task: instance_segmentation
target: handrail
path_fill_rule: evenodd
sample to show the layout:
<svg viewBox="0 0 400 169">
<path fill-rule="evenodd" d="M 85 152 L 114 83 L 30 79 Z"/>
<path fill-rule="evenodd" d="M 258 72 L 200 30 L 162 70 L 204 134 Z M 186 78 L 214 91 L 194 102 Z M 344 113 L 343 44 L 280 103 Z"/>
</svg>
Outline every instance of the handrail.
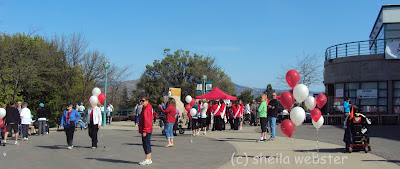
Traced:
<svg viewBox="0 0 400 169">
<path fill-rule="evenodd" d="M 376 54 L 383 54 L 385 51 L 385 46 L 387 41 L 396 39 L 400 39 L 400 37 L 396 38 L 391 38 L 381 39 L 369 40 L 359 41 L 344 43 L 339 44 L 328 47 L 325 52 L 325 60 L 329 60 L 331 59 L 344 57 L 355 56 L 365 55 Z"/>
</svg>

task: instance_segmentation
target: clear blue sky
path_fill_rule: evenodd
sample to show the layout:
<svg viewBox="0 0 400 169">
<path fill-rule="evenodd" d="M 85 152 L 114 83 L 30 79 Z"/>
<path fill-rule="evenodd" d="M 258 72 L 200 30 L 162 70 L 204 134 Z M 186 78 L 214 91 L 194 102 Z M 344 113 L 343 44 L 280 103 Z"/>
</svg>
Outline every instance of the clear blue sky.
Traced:
<svg viewBox="0 0 400 169">
<path fill-rule="evenodd" d="M 320 55 L 322 63 L 326 47 L 340 43 L 361 40 L 367 40 L 382 4 L 390 4 L 399 3 L 399 0 L 315 0 L 271 1 L 217 0 L 188 1 L 178 0 L 138 1 L 95 1 L 37 0 L 16 1 L 0 0 L 0 31 L 9 33 L 22 32 L 28 32 L 32 29 L 40 29 L 38 34 L 47 36 L 76 33 L 84 33 L 90 48 L 96 48 L 103 52 L 114 65 L 132 65 L 134 73 L 129 79 L 137 79 L 144 72 L 146 64 L 151 64 L 156 59 L 161 59 L 164 48 L 188 50 L 199 54 L 213 56 L 224 71 L 231 77 L 233 82 L 245 86 L 264 88 L 268 83 L 275 84 L 282 65 L 288 62 L 294 62 L 296 56 L 300 56 L 305 54 Z M 309 89 L 315 91 L 323 91 L 322 83 Z M 275 86 L 274 88 L 283 89 L 289 86 Z"/>
</svg>

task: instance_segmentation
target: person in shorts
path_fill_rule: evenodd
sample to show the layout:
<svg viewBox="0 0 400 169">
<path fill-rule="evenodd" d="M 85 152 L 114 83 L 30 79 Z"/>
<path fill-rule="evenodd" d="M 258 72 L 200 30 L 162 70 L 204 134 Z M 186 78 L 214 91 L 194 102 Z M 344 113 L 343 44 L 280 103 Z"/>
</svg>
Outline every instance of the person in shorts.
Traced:
<svg viewBox="0 0 400 169">
<path fill-rule="evenodd" d="M 267 118 L 267 96 L 266 94 L 262 94 L 261 97 L 262 102 L 258 108 L 258 113 L 259 111 L 258 117 L 260 118 L 261 128 L 261 137 L 258 141 L 257 139 L 258 142 L 262 141 L 266 141 L 266 135 L 268 119 Z"/>
<path fill-rule="evenodd" d="M 18 145 L 18 126 L 19 126 L 21 121 L 20 116 L 20 114 L 17 108 L 15 108 L 15 103 L 14 101 L 10 101 L 10 105 L 6 110 L 6 115 L 4 118 L 6 126 L 6 131 L 3 142 L 5 144 L 9 133 L 11 132 L 12 135 L 12 130 L 14 131 L 15 135 L 15 140 L 14 144 Z"/>
</svg>

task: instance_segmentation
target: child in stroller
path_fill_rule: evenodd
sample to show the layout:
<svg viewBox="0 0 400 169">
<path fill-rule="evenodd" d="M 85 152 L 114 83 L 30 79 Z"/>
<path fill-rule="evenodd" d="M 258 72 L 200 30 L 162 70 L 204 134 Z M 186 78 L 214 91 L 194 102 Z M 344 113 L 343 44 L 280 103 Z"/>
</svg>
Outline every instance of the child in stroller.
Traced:
<svg viewBox="0 0 400 169">
<path fill-rule="evenodd" d="M 351 152 L 356 149 L 360 149 L 365 151 L 365 153 L 368 153 L 368 151 L 371 151 L 369 135 L 370 132 L 369 125 L 371 125 L 371 121 L 364 115 L 358 112 L 359 113 L 353 113 L 354 111 L 353 109 L 352 112 L 348 117 L 347 115 L 344 126 L 345 130 L 345 133 L 343 141 L 346 143 L 346 152 L 352 153 Z"/>
</svg>

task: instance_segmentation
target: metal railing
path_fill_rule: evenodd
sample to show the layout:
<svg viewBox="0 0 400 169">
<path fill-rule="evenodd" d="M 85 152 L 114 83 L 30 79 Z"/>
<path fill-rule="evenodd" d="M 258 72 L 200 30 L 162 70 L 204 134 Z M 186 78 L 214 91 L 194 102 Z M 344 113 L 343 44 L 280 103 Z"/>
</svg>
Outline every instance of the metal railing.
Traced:
<svg viewBox="0 0 400 169">
<path fill-rule="evenodd" d="M 113 113 L 114 118 L 115 117 L 124 116 L 132 116 L 134 111 L 134 109 L 117 109 L 119 110 L 115 110 Z"/>
<path fill-rule="evenodd" d="M 339 44 L 337 45 L 331 46 L 326 49 L 325 56 L 325 60 L 327 60 L 344 57 L 355 56 L 365 55 L 378 54 L 383 54 L 385 51 L 385 45 L 388 40 L 399 39 L 400 39 L 400 38 L 391 38 L 387 39 L 381 39 L 369 40 L 352 42 Z"/>
</svg>

